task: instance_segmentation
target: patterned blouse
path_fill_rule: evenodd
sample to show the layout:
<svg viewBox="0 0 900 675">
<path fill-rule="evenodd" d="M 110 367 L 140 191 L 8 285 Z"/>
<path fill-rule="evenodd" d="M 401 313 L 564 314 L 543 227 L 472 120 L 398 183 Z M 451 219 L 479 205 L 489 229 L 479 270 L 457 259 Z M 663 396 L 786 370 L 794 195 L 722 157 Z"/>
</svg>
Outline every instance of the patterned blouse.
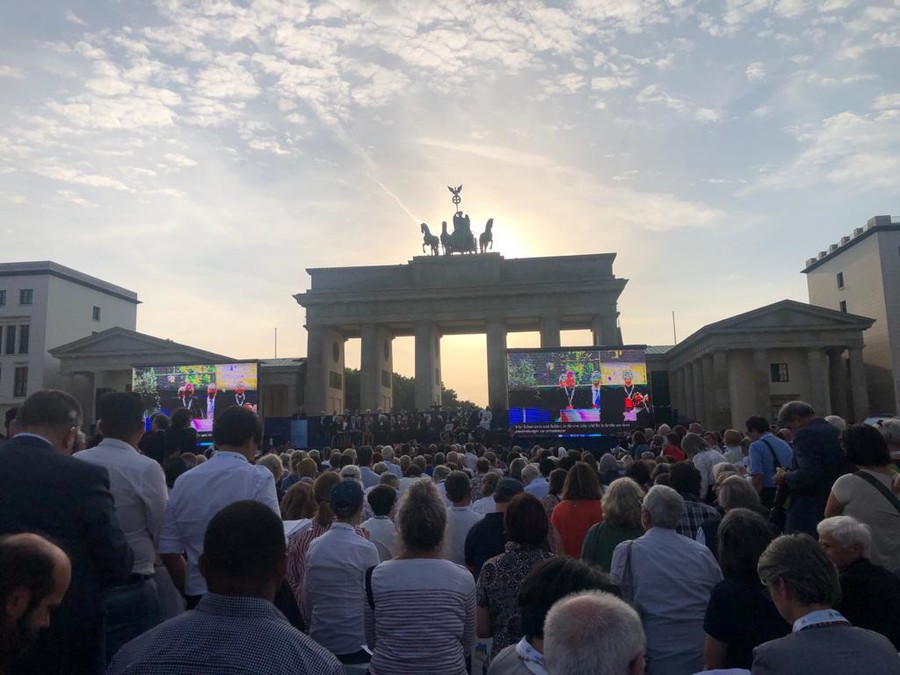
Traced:
<svg viewBox="0 0 900 675">
<path fill-rule="evenodd" d="M 514 542 L 508 542 L 504 553 L 487 560 L 482 567 L 476 586 L 476 601 L 478 606 L 489 610 L 493 641 L 491 658 L 504 648 L 517 642 L 521 636 L 519 629 L 520 610 L 517 600 L 519 589 L 525 578 L 532 569 L 545 560 L 551 558 L 554 554 L 542 547 L 522 545 Z"/>
</svg>

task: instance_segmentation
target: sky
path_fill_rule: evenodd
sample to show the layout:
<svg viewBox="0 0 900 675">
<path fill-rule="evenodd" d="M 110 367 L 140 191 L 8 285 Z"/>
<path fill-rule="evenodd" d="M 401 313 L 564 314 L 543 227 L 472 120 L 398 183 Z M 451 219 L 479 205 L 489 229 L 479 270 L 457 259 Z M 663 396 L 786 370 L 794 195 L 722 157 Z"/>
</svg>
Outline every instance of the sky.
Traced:
<svg viewBox="0 0 900 675">
<path fill-rule="evenodd" d="M 674 310 L 678 340 L 708 323 L 785 298 L 807 301 L 803 262 L 876 214 L 900 213 L 900 0 L 572 0 L 565 2 L 214 0 L 85 0 L 73 2 L 0 2 L 0 261 L 53 260 L 139 293 L 138 330 L 237 358 L 265 358 L 277 356 L 305 356 L 304 312 L 292 296 L 309 288 L 307 268 L 404 263 L 421 252 L 420 222 L 436 228 L 454 212 L 446 186 L 464 184 L 462 205 L 477 232 L 493 216 L 495 249 L 508 258 L 616 252 L 615 274 L 630 280 L 618 304 L 626 343 L 672 344 Z M 441 341 L 444 384 L 480 404 L 487 398 L 484 336 L 452 336 Z M 412 339 L 395 341 L 395 371 L 413 375 Z M 538 346 L 538 336 L 511 334 L 509 346 Z M 359 342 L 347 342 L 348 366 L 359 363 Z M 564 344 L 586 343 L 589 334 L 564 333 Z"/>
</svg>

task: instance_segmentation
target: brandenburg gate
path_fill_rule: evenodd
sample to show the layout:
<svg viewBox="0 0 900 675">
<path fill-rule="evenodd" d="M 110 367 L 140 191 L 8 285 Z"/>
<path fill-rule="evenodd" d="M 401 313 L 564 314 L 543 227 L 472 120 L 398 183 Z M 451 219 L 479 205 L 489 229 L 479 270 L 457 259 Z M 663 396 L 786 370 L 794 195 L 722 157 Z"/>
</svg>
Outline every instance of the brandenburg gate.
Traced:
<svg viewBox="0 0 900 675">
<path fill-rule="evenodd" d="M 553 257 L 506 259 L 496 252 L 470 255 L 415 257 L 405 265 L 307 269 L 311 279 L 311 290 L 293 296 L 305 308 L 308 337 L 305 407 L 311 415 L 345 411 L 345 340 L 361 337 L 361 408 L 390 410 L 392 406 L 392 341 L 395 336 L 415 336 L 415 400 L 418 411 L 440 405 L 441 387 L 440 341 L 442 335 L 486 333 L 489 406 L 496 412 L 507 408 L 506 348 L 508 332 L 539 331 L 541 347 L 559 347 L 561 330 L 591 329 L 594 345 L 621 345 L 617 301 L 628 280 L 613 275 L 614 253 Z"/>
</svg>

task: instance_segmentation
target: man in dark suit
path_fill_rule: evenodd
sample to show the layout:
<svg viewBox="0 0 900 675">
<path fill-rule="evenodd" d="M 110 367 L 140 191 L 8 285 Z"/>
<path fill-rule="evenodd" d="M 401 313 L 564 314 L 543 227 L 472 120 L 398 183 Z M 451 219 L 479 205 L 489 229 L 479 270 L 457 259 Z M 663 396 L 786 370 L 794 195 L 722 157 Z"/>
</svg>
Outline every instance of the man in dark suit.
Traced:
<svg viewBox="0 0 900 675">
<path fill-rule="evenodd" d="M 789 472 L 777 471 L 773 479 L 776 486 L 786 488 L 790 496 L 790 502 L 787 511 L 786 532 L 802 532 L 815 537 L 817 523 L 822 520 L 826 503 L 832 486 L 840 473 L 844 460 L 844 453 L 840 446 L 839 431 L 833 425 L 818 417 L 810 404 L 800 401 L 792 401 L 783 405 L 778 414 L 779 425 L 790 429 L 793 434 L 793 466 Z"/>
<path fill-rule="evenodd" d="M 869 675 L 900 675 L 900 658 L 890 641 L 884 636 L 869 630 L 852 626 L 844 616 L 834 609 L 840 599 L 841 589 L 836 568 L 819 547 L 815 540 L 805 534 L 783 535 L 772 542 L 760 558 L 758 568 L 760 580 L 767 588 L 778 611 L 792 627 L 792 634 L 763 644 L 754 650 L 752 669 L 753 675 L 845 675 L 849 673 L 865 673 Z"/>
<path fill-rule="evenodd" d="M 9 673 L 78 674 L 102 673 L 105 667 L 103 588 L 127 583 L 131 572 L 133 556 L 118 521 L 106 469 L 70 457 L 83 418 L 80 406 L 70 395 L 59 391 L 37 391 L 21 405 L 16 423 L 16 436 L 0 446 L 0 534 L 38 532 L 50 538 L 66 552 L 72 563 L 71 585 L 61 604 L 53 613 L 50 627 L 41 633 L 34 648 L 10 667 Z"/>
<path fill-rule="evenodd" d="M 189 410 L 193 419 L 202 419 L 204 416 L 203 406 L 198 398 L 195 397 L 195 391 L 193 383 L 186 383 L 183 388 L 179 388 L 178 397 L 174 406 L 174 409 L 181 407 Z"/>
</svg>

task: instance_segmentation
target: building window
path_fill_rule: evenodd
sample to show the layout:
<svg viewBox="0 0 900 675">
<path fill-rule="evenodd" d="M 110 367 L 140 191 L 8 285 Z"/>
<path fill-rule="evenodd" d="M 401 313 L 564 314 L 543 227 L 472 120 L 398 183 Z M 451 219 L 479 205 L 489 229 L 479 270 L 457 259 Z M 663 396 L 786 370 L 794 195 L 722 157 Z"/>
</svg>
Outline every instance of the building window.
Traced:
<svg viewBox="0 0 900 675">
<path fill-rule="evenodd" d="M 7 325 L 6 330 L 6 337 L 5 350 L 4 350 L 6 354 L 15 354 L 16 328 L 18 328 L 14 325 Z"/>
<path fill-rule="evenodd" d="M 19 327 L 19 345 L 18 354 L 28 354 L 30 333 L 30 325 L 23 325 Z"/>
<path fill-rule="evenodd" d="M 93 306 L 92 313 L 92 317 L 93 321 L 98 322 L 101 320 L 101 308 L 98 306 Z"/>
<path fill-rule="evenodd" d="M 33 289 L 20 289 L 19 304 L 21 305 L 32 305 L 33 299 Z"/>
<path fill-rule="evenodd" d="M 771 382 L 789 382 L 789 369 L 787 363 L 772 363 L 770 366 Z"/>
<path fill-rule="evenodd" d="M 15 367 L 14 375 L 13 398 L 24 398 L 27 393 L 28 366 Z"/>
<path fill-rule="evenodd" d="M 844 287 L 844 277 L 843 272 L 838 272 L 836 276 L 837 288 L 839 289 L 843 289 Z"/>
<path fill-rule="evenodd" d="M 843 300 L 839 302 L 839 308 L 842 313 L 847 313 L 848 309 L 847 308 L 847 302 Z"/>
<path fill-rule="evenodd" d="M 6 304 L 6 290 L 0 290 L 0 306 L 5 306 Z"/>
</svg>

